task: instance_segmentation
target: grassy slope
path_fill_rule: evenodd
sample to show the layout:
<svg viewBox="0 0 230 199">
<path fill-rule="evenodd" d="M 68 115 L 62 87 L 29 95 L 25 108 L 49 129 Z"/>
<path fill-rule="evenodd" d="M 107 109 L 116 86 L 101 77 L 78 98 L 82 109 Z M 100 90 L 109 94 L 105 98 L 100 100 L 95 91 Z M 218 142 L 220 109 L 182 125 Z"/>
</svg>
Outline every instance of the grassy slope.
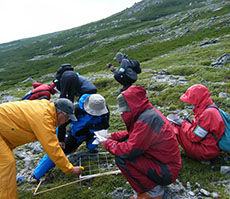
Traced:
<svg viewBox="0 0 230 199">
<path fill-rule="evenodd" d="M 185 104 L 179 100 L 179 96 L 191 85 L 197 83 L 202 83 L 209 87 L 213 98 L 224 110 L 228 110 L 230 104 L 227 99 L 219 98 L 218 95 L 221 92 L 229 93 L 230 86 L 229 77 L 229 73 L 230 63 L 223 68 L 217 69 L 210 67 L 210 63 L 225 53 L 230 53 L 230 36 L 228 35 L 230 31 L 229 25 L 225 23 L 212 24 L 198 31 L 194 31 L 177 38 L 166 41 L 157 41 L 143 45 L 139 48 L 127 52 L 130 56 L 141 61 L 143 69 L 136 84 L 144 86 L 148 91 L 148 97 L 154 106 L 167 107 L 162 109 L 163 114 L 167 115 L 176 109 L 184 109 Z M 86 62 L 99 63 L 77 71 L 90 77 L 97 75 L 110 73 L 104 69 L 104 64 L 110 61 L 113 56 L 118 50 L 148 39 L 154 35 L 145 35 L 122 39 L 105 44 L 101 47 L 97 44 L 86 49 L 76 52 L 65 58 L 58 58 L 56 57 L 34 62 L 25 63 L 24 59 L 29 59 L 38 54 L 49 54 L 48 49 L 54 45 L 47 46 L 47 39 L 56 45 L 63 45 L 63 41 L 66 41 L 66 46 L 54 52 L 59 56 L 83 46 L 90 42 L 108 37 L 108 35 L 113 36 L 130 32 L 136 28 L 151 27 L 156 27 L 161 24 L 166 22 L 166 20 L 156 22 L 151 20 L 158 17 L 157 13 L 149 18 L 150 14 L 146 11 L 146 15 L 139 15 L 142 24 L 134 21 L 129 24 L 126 29 L 116 28 L 106 31 L 101 31 L 94 37 L 82 40 L 72 36 L 75 34 L 79 35 L 84 34 L 91 28 L 98 24 L 94 24 L 83 26 L 81 30 L 79 28 L 57 34 L 55 37 L 47 36 L 42 36 L 40 41 L 35 44 L 31 44 L 29 40 L 24 43 L 15 49 L 13 46 L 6 52 L 0 51 L 4 59 L 0 60 L 4 67 L 13 67 L 0 75 L 0 80 L 8 81 L 12 79 L 12 71 L 15 71 L 13 84 L 18 81 L 30 76 L 37 77 L 43 73 L 52 72 L 56 69 L 58 64 L 65 62 L 69 62 L 75 65 Z M 187 157 L 182 150 L 182 158 L 183 164 L 179 179 L 185 185 L 188 180 L 194 189 L 195 183 L 199 182 L 204 189 L 217 192 L 221 194 L 221 198 L 230 198 L 224 187 L 220 185 L 214 187 L 209 184 L 211 182 L 229 178 L 220 174 L 219 169 L 222 164 L 230 165 L 229 162 L 223 163 L 221 159 L 214 160 L 211 165 L 204 165 Z M 123 175 L 99 178 L 71 186 L 36 197 L 39 198 L 53 198 L 54 194 L 58 198 L 97 198 L 110 198 L 106 194 L 111 192 L 117 187 L 124 186 L 130 189 L 130 186 L 126 184 Z M 117 90 L 119 86 L 113 79 L 97 78 L 94 82 L 99 89 L 99 93 L 105 96 L 109 106 L 116 104 Z M 186 77 L 190 81 L 190 85 L 186 86 L 170 86 L 166 83 L 160 83 L 152 82 L 152 77 L 156 72 L 160 72 L 162 69 L 166 70 L 172 75 L 181 75 Z M 182 23 L 193 23 L 197 20 L 201 20 L 206 17 L 221 16 L 226 14 L 226 10 L 230 8 L 228 6 L 216 11 L 201 12 L 193 18 L 187 17 L 181 22 L 180 19 L 169 22 L 169 26 L 174 27 Z M 52 175 L 56 178 L 53 183 L 43 187 L 43 189 L 74 180 L 74 177 L 64 175 L 56 168 Z M 110 132 L 118 130 L 124 129 L 120 116 L 116 114 L 111 117 L 110 125 L 111 124 Z M 19 187 L 19 198 L 33 198 L 32 194 L 27 191 L 22 191 L 24 187 L 29 187 L 32 185 L 24 184 Z M 217 39 L 216 44 L 201 48 L 199 45 L 206 38 Z M 162 16 L 178 12 L 188 7 L 182 6 L 176 10 L 166 9 L 167 13 L 162 13 Z M 12 86 L 10 92 L 15 96 L 22 96 L 25 91 L 18 91 Z M 10 86 L 10 81 L 0 87 L 2 90 Z M 27 88 L 28 84 L 20 84 L 15 86 Z M 127 22 L 123 22 L 120 26 L 125 27 Z M 24 72 L 21 67 L 16 67 L 20 63 L 24 68 Z M 125 17 L 126 13 L 121 13 L 121 17 Z M 221 81 L 227 82 L 224 85 L 220 84 Z M 110 18 L 116 20 L 116 15 Z M 168 1 L 172 5 L 174 1 Z M 36 38 L 31 41 L 40 40 Z M 106 25 L 108 18 L 104 22 Z M 32 69 L 28 71 L 28 66 Z M 116 109 L 111 106 L 111 110 Z M 10 66 L 5 63 L 9 62 Z M 156 94 L 160 91 L 160 95 Z M 68 41 L 65 40 L 70 37 Z"/>
</svg>

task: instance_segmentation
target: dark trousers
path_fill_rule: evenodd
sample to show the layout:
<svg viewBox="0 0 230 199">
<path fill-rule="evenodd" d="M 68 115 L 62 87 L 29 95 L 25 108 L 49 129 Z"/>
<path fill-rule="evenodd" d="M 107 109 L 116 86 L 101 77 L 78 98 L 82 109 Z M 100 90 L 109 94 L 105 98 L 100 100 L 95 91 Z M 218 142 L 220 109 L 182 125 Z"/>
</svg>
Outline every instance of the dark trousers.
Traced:
<svg viewBox="0 0 230 199">
<path fill-rule="evenodd" d="M 69 154 L 70 153 L 71 153 L 77 149 L 84 141 L 88 142 L 90 140 L 94 137 L 94 134 L 90 133 L 88 129 L 85 128 L 81 130 L 76 133 L 77 137 L 75 137 L 71 135 L 71 131 L 68 131 L 67 136 L 65 139 L 65 147 L 64 152 Z"/>
<path fill-rule="evenodd" d="M 117 81 L 124 86 L 130 86 L 137 80 L 133 80 L 130 78 L 124 73 L 116 73 L 114 76 L 115 80 Z"/>
</svg>

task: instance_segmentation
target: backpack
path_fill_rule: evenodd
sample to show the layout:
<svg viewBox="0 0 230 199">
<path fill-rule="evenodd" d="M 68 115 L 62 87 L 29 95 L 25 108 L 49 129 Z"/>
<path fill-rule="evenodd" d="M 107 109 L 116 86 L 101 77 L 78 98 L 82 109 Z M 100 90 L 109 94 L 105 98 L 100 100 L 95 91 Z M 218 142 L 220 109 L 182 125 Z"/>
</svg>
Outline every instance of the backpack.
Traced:
<svg viewBox="0 0 230 199">
<path fill-rule="evenodd" d="M 48 89 L 39 90 L 34 92 L 32 92 L 33 88 L 32 90 L 28 91 L 22 99 L 23 100 L 28 100 L 32 95 L 40 92 L 49 91 Z"/>
<path fill-rule="evenodd" d="M 221 109 L 214 105 L 210 105 L 205 108 L 210 108 L 212 107 L 218 109 L 225 124 L 225 130 L 221 138 L 220 139 L 220 140 L 217 138 L 215 134 L 211 132 L 212 136 L 214 137 L 217 142 L 218 145 L 221 150 L 228 152 L 230 152 L 230 115 Z"/>
<path fill-rule="evenodd" d="M 129 67 L 133 69 L 135 72 L 139 74 L 140 72 L 141 74 L 141 70 L 140 63 L 139 62 L 131 59 L 129 59 L 130 65 Z"/>
<path fill-rule="evenodd" d="M 70 71 L 74 71 L 74 68 L 69 64 L 62 64 L 59 68 L 57 72 L 53 81 L 53 82 L 58 90 L 60 91 L 60 81 L 61 77 L 64 72 L 69 70 Z"/>
</svg>

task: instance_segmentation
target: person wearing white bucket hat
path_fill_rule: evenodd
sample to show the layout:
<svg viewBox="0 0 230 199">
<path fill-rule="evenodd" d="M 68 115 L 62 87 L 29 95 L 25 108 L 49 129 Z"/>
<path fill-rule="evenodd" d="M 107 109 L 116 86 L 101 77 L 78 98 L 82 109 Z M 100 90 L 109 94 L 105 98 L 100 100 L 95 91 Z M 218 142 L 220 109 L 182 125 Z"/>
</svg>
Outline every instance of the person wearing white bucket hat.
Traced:
<svg viewBox="0 0 230 199">
<path fill-rule="evenodd" d="M 62 147 L 66 155 L 74 151 L 86 140 L 86 145 L 90 152 L 95 151 L 99 144 L 95 144 L 95 136 L 94 132 L 102 130 L 107 130 L 109 127 L 109 119 L 110 113 L 107 105 L 103 96 L 99 94 L 84 94 L 75 105 L 74 112 L 77 121 L 70 121 L 61 126 L 57 130 L 58 137 L 59 139 L 59 143 Z M 48 171 L 56 165 L 51 160 L 46 154 L 40 162 L 33 172 L 34 177 L 38 180 Z M 66 136 L 66 127 L 70 122 L 70 126 L 67 132 Z"/>
<path fill-rule="evenodd" d="M 103 115 L 109 112 L 108 111 L 108 110 L 106 106 L 105 100 L 103 96 L 99 94 L 93 94 L 86 98 L 84 105 L 84 108 L 87 113 L 94 116 L 98 116 Z"/>
</svg>

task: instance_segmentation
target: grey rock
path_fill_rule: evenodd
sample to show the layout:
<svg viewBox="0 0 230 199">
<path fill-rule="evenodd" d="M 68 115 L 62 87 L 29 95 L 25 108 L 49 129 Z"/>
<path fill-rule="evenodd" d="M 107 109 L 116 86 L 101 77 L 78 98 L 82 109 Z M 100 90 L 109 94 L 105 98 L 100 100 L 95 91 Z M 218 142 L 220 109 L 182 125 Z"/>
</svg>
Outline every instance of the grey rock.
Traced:
<svg viewBox="0 0 230 199">
<path fill-rule="evenodd" d="M 2 103 L 11 102 L 12 101 L 16 101 L 20 100 L 20 98 L 12 96 L 3 96 L 1 102 Z"/>
<path fill-rule="evenodd" d="M 220 197 L 218 193 L 214 192 L 211 193 L 212 198 L 219 198 Z"/>
<path fill-rule="evenodd" d="M 200 189 L 200 193 L 201 193 L 206 196 L 209 196 L 210 195 L 210 191 L 209 193 L 208 191 L 204 189 Z"/>
<path fill-rule="evenodd" d="M 195 196 L 195 193 L 191 191 L 190 191 L 187 193 L 191 196 Z"/>
<path fill-rule="evenodd" d="M 22 83 L 27 83 L 25 82 L 31 81 L 32 83 L 36 81 L 32 78 L 30 77 L 22 81 Z"/>
<path fill-rule="evenodd" d="M 223 92 L 220 92 L 218 96 L 220 98 L 227 98 L 228 96 L 228 94 Z"/>
<path fill-rule="evenodd" d="M 224 174 L 228 174 L 229 176 L 230 172 L 230 166 L 221 166 L 220 171 L 220 173 Z"/>
<path fill-rule="evenodd" d="M 226 63 L 230 61 L 230 54 L 229 53 L 225 53 L 225 54 L 216 59 L 217 60 L 213 62 L 212 61 L 211 66 L 216 67 L 223 67 Z"/>
<path fill-rule="evenodd" d="M 191 183 L 189 182 L 187 182 L 187 188 L 190 192 L 191 190 Z"/>
</svg>

